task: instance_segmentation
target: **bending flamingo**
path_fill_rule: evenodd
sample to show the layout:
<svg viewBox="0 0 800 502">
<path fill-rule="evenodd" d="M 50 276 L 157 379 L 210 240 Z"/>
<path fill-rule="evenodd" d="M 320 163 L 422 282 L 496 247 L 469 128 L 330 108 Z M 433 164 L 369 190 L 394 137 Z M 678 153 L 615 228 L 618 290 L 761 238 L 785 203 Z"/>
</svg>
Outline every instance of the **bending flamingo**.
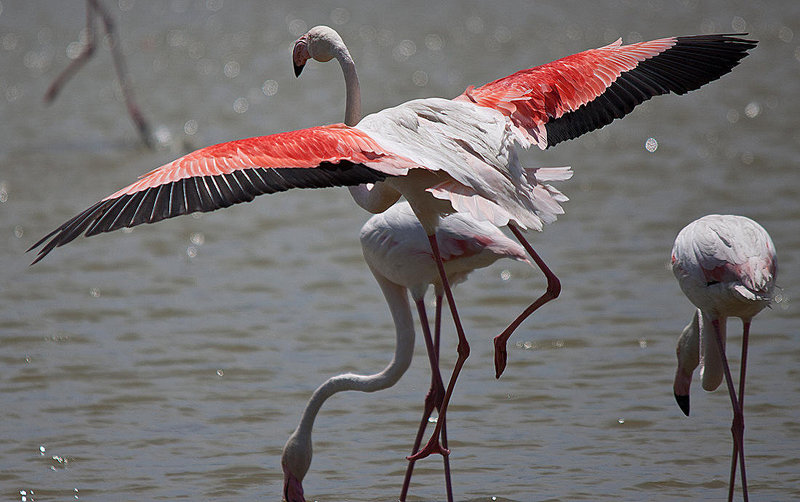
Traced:
<svg viewBox="0 0 800 502">
<path fill-rule="evenodd" d="M 442 290 L 438 273 L 425 232 L 408 204 L 403 202 L 395 205 L 385 212 L 372 217 L 362 228 L 361 241 L 365 260 L 380 286 L 390 308 L 396 329 L 396 346 L 394 359 L 382 372 L 368 376 L 349 373 L 336 376 L 328 380 L 315 391 L 304 410 L 300 423 L 285 445 L 281 461 L 284 474 L 284 496 L 287 502 L 304 501 L 302 483 L 312 460 L 312 444 L 311 437 L 314 420 L 324 402 L 335 393 L 347 390 L 371 392 L 387 388 L 395 384 L 408 368 L 412 358 L 415 334 L 406 290 L 410 292 L 418 311 L 432 370 L 431 387 L 425 399 L 425 409 L 415 441 L 413 454 L 419 447 L 425 427 L 434 407 L 440 407 L 444 394 L 444 388 L 438 366 L 438 353 Z M 527 262 L 524 249 L 506 237 L 499 229 L 488 223 L 476 221 L 467 215 L 456 213 L 442 219 L 436 231 L 436 236 L 448 276 L 453 285 L 464 281 L 472 270 L 489 266 L 498 259 L 506 257 Z M 434 284 L 436 292 L 435 340 L 431 337 L 424 300 L 429 284 Z M 448 501 L 453 501 L 448 457 L 444 457 Z M 413 467 L 413 461 L 408 467 L 400 499 L 405 500 Z M 552 169 L 559 179 L 564 174 L 564 169 Z M 443 429 L 443 442 L 446 448 L 446 429 Z M 547 178 L 547 169 L 543 169 L 544 175 L 540 178 Z"/>
<path fill-rule="evenodd" d="M 732 457 L 728 501 L 733 498 L 737 459 L 741 464 L 741 477 L 744 500 L 748 500 L 743 443 L 744 418 L 743 412 L 746 364 L 749 332 L 752 318 L 772 302 L 777 270 L 777 258 L 774 245 L 768 233 L 756 222 L 746 217 L 731 215 L 708 215 L 691 223 L 678 233 L 671 255 L 672 269 L 684 293 L 697 308 L 690 324 L 684 329 L 677 346 L 678 365 L 674 385 L 675 398 L 685 414 L 689 415 L 689 389 L 693 371 L 700 365 L 702 386 L 706 391 L 714 391 L 725 377 L 734 413 L 732 432 L 734 444 Z M 738 399 L 725 353 L 727 317 L 740 317 L 743 323 L 742 352 Z"/>
<path fill-rule="evenodd" d="M 434 236 L 440 216 L 457 210 L 502 227 L 507 224 L 548 278 L 548 291 L 520 315 L 520 320 L 561 291 L 559 282 L 523 237 L 521 229 L 540 229 L 563 212 L 559 204 L 532 173 L 521 167 L 515 145 L 545 148 L 589 132 L 629 113 L 637 105 L 655 95 L 689 92 L 731 71 L 756 43 L 727 34 L 667 38 L 623 46 L 620 41 L 513 74 L 477 88 L 471 87 L 453 100 L 433 98 L 415 100 L 366 116 L 355 126 L 338 124 L 233 141 L 200 149 L 158 168 L 75 216 L 30 247 L 41 248 L 35 262 L 83 233 L 88 236 L 198 211 L 209 211 L 252 200 L 257 195 L 293 189 L 363 184 L 381 182 L 356 202 L 372 210 L 385 209 L 401 195 L 407 199 L 427 234 L 459 338 L 458 355 L 444 398 L 440 416 L 444 416 L 458 376 L 469 351 Z M 293 54 L 298 68 L 310 57 L 335 58 L 341 62 L 348 88 L 355 85 L 355 66 L 343 45 L 313 29 L 298 41 Z M 447 454 L 439 442 L 441 420 L 417 459 L 435 452 Z M 505 341 L 510 332 L 503 332 L 495 342 L 495 364 L 498 375 L 505 365 Z"/>
</svg>

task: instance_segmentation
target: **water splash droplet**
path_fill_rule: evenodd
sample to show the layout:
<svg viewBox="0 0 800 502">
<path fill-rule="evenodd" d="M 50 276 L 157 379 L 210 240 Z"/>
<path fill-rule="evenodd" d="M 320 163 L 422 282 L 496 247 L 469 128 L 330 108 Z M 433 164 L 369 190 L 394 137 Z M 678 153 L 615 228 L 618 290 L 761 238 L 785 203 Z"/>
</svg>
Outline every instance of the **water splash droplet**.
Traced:
<svg viewBox="0 0 800 502">
<path fill-rule="evenodd" d="M 347 9 L 339 7 L 341 8 L 335 8 L 331 13 L 331 20 L 334 24 L 339 25 L 343 25 L 350 21 L 350 13 Z"/>
<path fill-rule="evenodd" d="M 192 244 L 199 246 L 204 244 L 205 240 L 204 234 L 200 232 L 195 232 L 197 233 L 193 233 L 190 237 L 190 240 Z"/>
<path fill-rule="evenodd" d="M 418 70 L 413 73 L 412 77 L 412 81 L 416 86 L 420 87 L 424 87 L 428 84 L 429 78 L 427 72 L 420 70 Z"/>
<path fill-rule="evenodd" d="M 164 125 L 159 125 L 155 130 L 153 135 L 159 145 L 165 145 L 169 144 L 172 140 L 172 136 L 171 132 L 168 127 Z"/>
<path fill-rule="evenodd" d="M 263 94 L 267 96 L 271 96 L 275 95 L 278 91 L 279 86 L 277 81 L 273 80 L 266 80 L 262 86 L 262 90 Z"/>
<path fill-rule="evenodd" d="M 760 105 L 756 102 L 752 102 L 747 105 L 746 106 L 744 111 L 746 116 L 751 119 L 754 118 L 760 114 L 761 109 Z"/>
<path fill-rule="evenodd" d="M 288 21 L 288 25 L 289 31 L 293 36 L 298 37 L 308 31 L 307 24 L 304 20 L 300 19 L 292 19 Z"/>
<path fill-rule="evenodd" d="M 433 33 L 435 34 L 429 34 L 425 36 L 425 45 L 429 50 L 434 51 L 438 51 L 442 49 L 444 45 L 444 41 L 440 35 Z"/>
<path fill-rule="evenodd" d="M 478 34 L 484 31 L 484 22 L 482 18 L 478 16 L 470 16 L 466 21 L 466 27 L 468 31 L 474 34 Z"/>
<path fill-rule="evenodd" d="M 185 122 L 184 126 L 184 130 L 185 134 L 190 136 L 196 134 L 198 131 L 199 126 L 197 121 L 193 119 L 190 119 Z"/>
<path fill-rule="evenodd" d="M 396 61 L 401 62 L 408 60 L 412 56 L 416 53 L 416 44 L 412 41 L 406 39 L 397 44 L 392 51 L 392 56 Z"/>
<path fill-rule="evenodd" d="M 240 64 L 236 61 L 229 61 L 225 63 L 223 70 L 225 76 L 232 79 L 238 76 L 240 72 Z"/>
<path fill-rule="evenodd" d="M 234 101 L 233 108 L 235 112 L 240 114 L 244 113 L 248 110 L 249 106 L 249 101 L 243 97 L 239 97 Z"/>
</svg>

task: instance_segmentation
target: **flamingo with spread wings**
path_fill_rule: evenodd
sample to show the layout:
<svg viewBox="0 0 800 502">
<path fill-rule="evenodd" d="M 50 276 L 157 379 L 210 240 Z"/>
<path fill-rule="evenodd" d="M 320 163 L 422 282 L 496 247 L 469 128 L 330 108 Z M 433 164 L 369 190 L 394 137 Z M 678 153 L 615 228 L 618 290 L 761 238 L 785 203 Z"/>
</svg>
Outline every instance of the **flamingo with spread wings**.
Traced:
<svg viewBox="0 0 800 502">
<path fill-rule="evenodd" d="M 148 173 L 138 181 L 92 205 L 38 241 L 30 249 L 40 248 L 36 261 L 82 234 L 89 236 L 198 211 L 209 211 L 252 200 L 258 195 L 294 189 L 376 183 L 359 205 L 372 209 L 384 209 L 402 195 L 407 199 L 427 234 L 459 338 L 458 353 L 440 413 L 444 416 L 460 370 L 469 354 L 469 345 L 464 334 L 434 236 L 440 216 L 457 210 L 510 229 L 548 277 L 548 291 L 525 311 L 520 319 L 559 294 L 560 284 L 521 234 L 524 229 L 540 230 L 563 212 L 557 200 L 520 163 L 516 146 L 546 148 L 606 125 L 632 111 L 635 106 L 656 95 L 691 91 L 730 72 L 757 42 L 730 35 L 703 35 L 666 38 L 627 45 L 617 42 L 513 74 L 476 88 L 470 87 L 455 99 L 431 98 L 415 100 L 366 116 L 355 125 L 338 124 L 227 142 L 195 151 Z M 295 44 L 294 64 L 299 69 L 318 47 L 328 59 L 336 58 L 342 65 L 346 81 L 356 76 L 352 58 L 326 35 L 329 30 L 311 30 Z M 442 421 L 438 422 L 429 442 L 414 458 L 437 452 L 447 454 L 439 442 Z M 504 332 L 496 342 L 495 364 L 499 375 L 506 360 Z"/>
<path fill-rule="evenodd" d="M 733 444 L 728 500 L 733 499 L 737 459 L 741 466 L 741 481 L 744 500 L 748 500 L 743 439 L 744 423 L 743 410 L 748 341 L 752 318 L 772 302 L 777 272 L 777 257 L 775 247 L 769 235 L 761 225 L 746 217 L 734 215 L 708 215 L 694 221 L 681 230 L 676 238 L 671 255 L 672 270 L 687 298 L 697 307 L 692 320 L 683 330 L 677 345 L 678 366 L 675 377 L 674 392 L 676 400 L 684 413 L 689 416 L 689 388 L 694 370 L 700 365 L 702 386 L 706 391 L 713 391 L 720 385 L 724 376 L 731 399 L 734 415 L 732 427 Z M 742 350 L 738 396 L 734 386 L 725 351 L 727 317 L 740 317 L 743 324 Z"/>
</svg>

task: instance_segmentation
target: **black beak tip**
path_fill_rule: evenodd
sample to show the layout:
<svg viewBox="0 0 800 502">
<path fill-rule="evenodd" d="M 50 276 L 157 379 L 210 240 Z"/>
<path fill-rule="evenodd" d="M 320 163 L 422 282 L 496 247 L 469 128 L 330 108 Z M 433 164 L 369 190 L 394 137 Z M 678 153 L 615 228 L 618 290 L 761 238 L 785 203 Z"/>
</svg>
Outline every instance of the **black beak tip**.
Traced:
<svg viewBox="0 0 800 502">
<path fill-rule="evenodd" d="M 294 64 L 294 73 L 296 77 L 299 77 L 302 71 L 303 71 L 304 65 L 298 65 Z"/>
<path fill-rule="evenodd" d="M 689 417 L 690 411 L 690 395 L 679 395 L 675 394 L 675 399 L 677 403 L 685 415 Z"/>
</svg>

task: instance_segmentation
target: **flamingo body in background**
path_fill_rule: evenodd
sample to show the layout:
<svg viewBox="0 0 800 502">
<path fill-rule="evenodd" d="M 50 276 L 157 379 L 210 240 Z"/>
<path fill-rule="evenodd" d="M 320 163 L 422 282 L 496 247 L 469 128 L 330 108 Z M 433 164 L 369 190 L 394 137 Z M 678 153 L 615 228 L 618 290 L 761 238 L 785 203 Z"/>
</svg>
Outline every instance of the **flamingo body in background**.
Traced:
<svg viewBox="0 0 800 502">
<path fill-rule="evenodd" d="M 467 90 L 453 100 L 433 98 L 415 100 L 366 116 L 354 126 L 340 124 L 233 141 L 200 149 L 156 169 L 75 216 L 30 247 L 39 249 L 36 261 L 82 234 L 88 236 L 199 211 L 209 211 L 252 200 L 258 195 L 291 189 L 376 183 L 374 192 L 380 203 L 361 203 L 371 209 L 384 209 L 388 201 L 404 195 L 427 233 L 458 335 L 458 355 L 439 414 L 444 417 L 456 380 L 469 352 L 434 235 L 441 216 L 457 210 L 500 226 L 507 224 L 548 278 L 548 290 L 514 321 L 518 322 L 561 291 L 557 279 L 523 238 L 521 229 L 540 229 L 563 212 L 556 198 L 519 161 L 516 146 L 545 148 L 602 127 L 653 96 L 673 92 L 681 95 L 730 72 L 757 42 L 726 34 L 666 38 L 623 46 L 621 40 L 604 47 L 583 52 Z M 335 58 L 341 63 L 349 89 L 354 83 L 355 68 L 339 37 L 330 29 L 314 29 L 296 43 L 293 55 L 296 68 L 315 55 L 314 42 L 321 46 L 321 60 Z M 505 365 L 508 328 L 495 341 L 495 367 L 498 376 Z M 439 442 L 441 420 L 417 459 L 436 452 L 447 454 Z"/>
<path fill-rule="evenodd" d="M 408 368 L 413 352 L 415 333 L 406 291 L 410 292 L 418 311 L 432 370 L 431 388 L 425 398 L 425 408 L 412 453 L 417 451 L 429 417 L 435 407 L 441 407 L 444 390 L 438 366 L 439 331 L 442 294 L 441 280 L 424 230 L 408 204 L 402 202 L 373 217 L 363 226 L 360 236 L 365 260 L 380 286 L 389 305 L 396 328 L 396 346 L 394 359 L 381 373 L 367 376 L 348 373 L 330 378 L 314 392 L 305 409 L 299 424 L 285 445 L 282 457 L 284 476 L 284 496 L 287 502 L 304 501 L 302 481 L 310 465 L 312 454 L 311 436 L 314 420 L 324 402 L 335 393 L 347 390 L 371 392 L 387 388 L 395 384 Z M 467 215 L 457 213 L 443 218 L 435 233 L 448 276 L 452 284 L 463 282 L 472 270 L 485 267 L 504 257 L 527 262 L 525 250 L 491 224 L 474 220 Z M 431 337 L 424 300 L 425 293 L 432 283 L 436 289 L 436 341 Z M 453 501 L 448 458 L 444 457 L 448 501 Z M 543 179 L 563 177 L 564 168 L 553 168 L 550 174 L 543 167 Z M 405 479 L 400 500 L 405 500 L 413 467 L 410 462 Z M 446 447 L 446 431 L 442 437 Z"/>
<path fill-rule="evenodd" d="M 744 418 L 743 410 L 746 363 L 749 331 L 752 318 L 772 302 L 777 272 L 777 258 L 774 245 L 768 233 L 756 222 L 746 217 L 731 215 L 708 215 L 689 224 L 677 235 L 671 257 L 672 269 L 684 293 L 697 308 L 692 320 L 679 339 L 677 350 L 678 362 L 674 386 L 676 400 L 685 414 L 689 416 L 689 388 L 693 371 L 700 365 L 702 386 L 707 391 L 716 390 L 724 376 L 731 398 L 734 414 L 732 429 L 734 443 L 729 488 L 729 501 L 733 496 L 737 456 L 741 466 L 742 487 L 744 499 L 748 500 L 743 443 Z M 740 317 L 743 323 L 742 351 L 738 399 L 725 353 L 727 317 Z"/>
</svg>

